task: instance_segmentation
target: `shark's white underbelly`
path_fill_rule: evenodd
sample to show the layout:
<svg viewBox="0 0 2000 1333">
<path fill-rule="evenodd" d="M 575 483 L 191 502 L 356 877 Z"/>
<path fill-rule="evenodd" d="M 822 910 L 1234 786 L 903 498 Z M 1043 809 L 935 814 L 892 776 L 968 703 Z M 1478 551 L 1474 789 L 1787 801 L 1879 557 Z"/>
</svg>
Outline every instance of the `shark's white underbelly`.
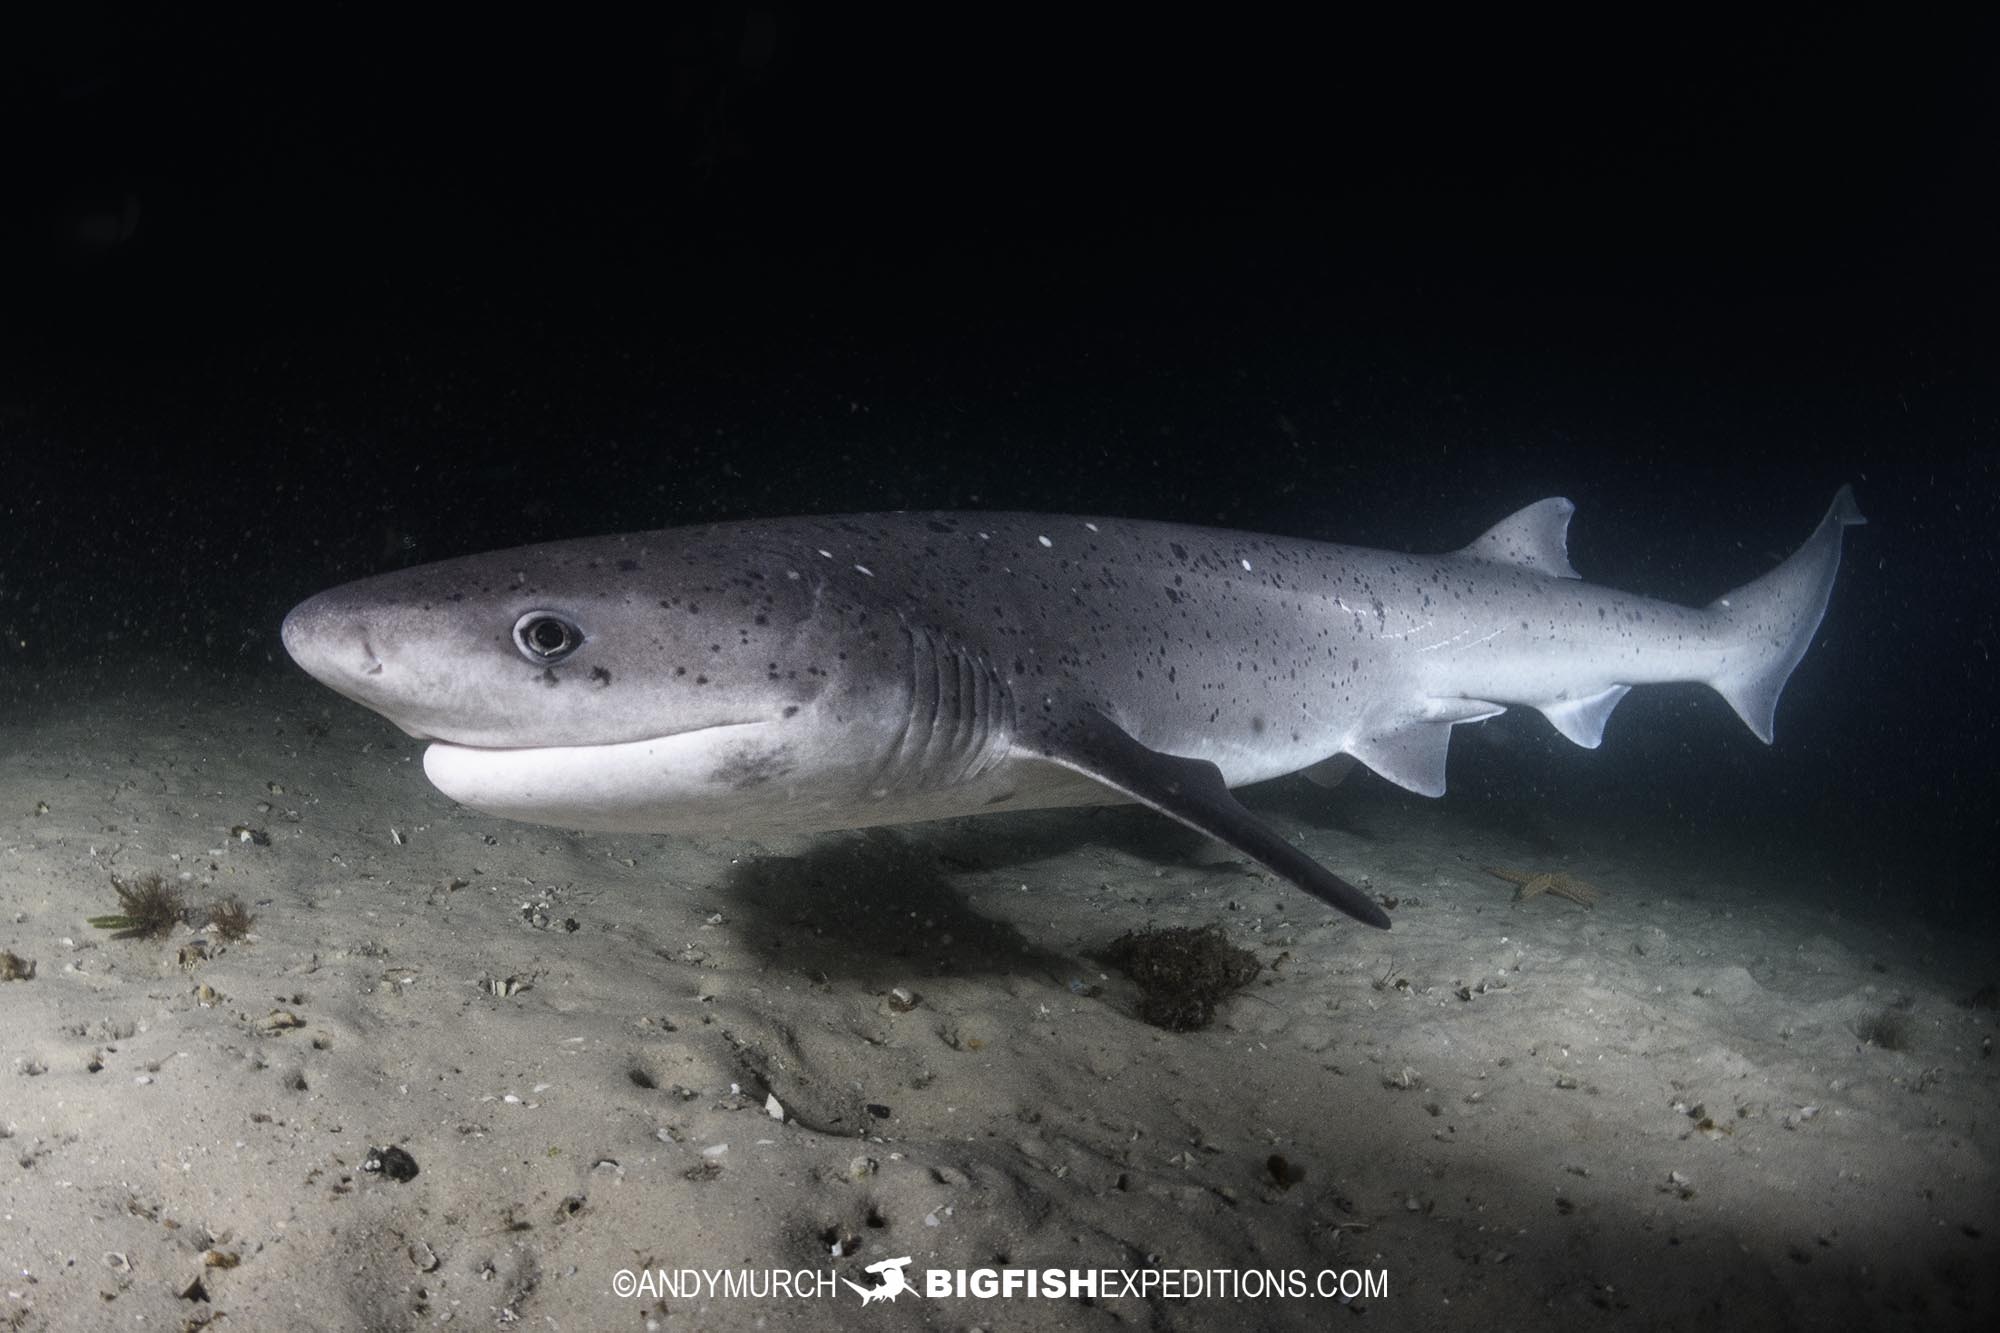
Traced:
<svg viewBox="0 0 2000 1333">
<path fill-rule="evenodd" d="M 612 745 L 500 750 L 433 744 L 424 755 L 425 774 L 442 793 L 467 807 L 510 819 L 595 831 L 717 835 L 817 831 L 906 823 L 998 811 L 1123 802 L 1121 795 L 1072 771 L 1030 755 L 1010 755 L 977 776 L 948 785 L 910 779 L 887 786 L 880 764 L 823 766 L 757 734 L 759 723 Z"/>
</svg>

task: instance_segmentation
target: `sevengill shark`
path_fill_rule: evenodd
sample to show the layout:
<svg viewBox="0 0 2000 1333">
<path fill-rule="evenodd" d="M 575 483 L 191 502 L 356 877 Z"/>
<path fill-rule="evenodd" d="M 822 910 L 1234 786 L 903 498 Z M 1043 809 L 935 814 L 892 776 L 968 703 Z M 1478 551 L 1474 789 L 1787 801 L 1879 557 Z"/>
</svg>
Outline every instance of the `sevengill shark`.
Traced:
<svg viewBox="0 0 2000 1333">
<path fill-rule="evenodd" d="M 1042 807 L 1135 800 L 1212 836 L 1362 923 L 1390 925 L 1380 903 L 1300 850 L 1238 802 L 1229 789 L 1305 769 L 1324 776 L 1355 760 L 1414 793 L 1442 794 L 1451 729 L 1518 705 L 1537 709 L 1571 742 L 1597 747 L 1614 706 L 1637 684 L 1695 681 L 1713 687 L 1761 740 L 1771 741 L 1778 696 L 1822 621 L 1848 526 L 1865 521 L 1844 486 L 1808 540 L 1779 566 L 1700 609 L 1583 583 L 1567 560 L 1568 499 L 1532 503 L 1456 552 L 1415 555 L 1159 522 L 1022 513 L 893 513 L 746 521 L 562 541 L 458 558 L 363 579 L 309 598 L 284 620 L 283 644 L 306 672 L 424 741 L 429 780 L 458 803 L 505 818 L 590 830 L 736 834 L 862 827 Z"/>
</svg>

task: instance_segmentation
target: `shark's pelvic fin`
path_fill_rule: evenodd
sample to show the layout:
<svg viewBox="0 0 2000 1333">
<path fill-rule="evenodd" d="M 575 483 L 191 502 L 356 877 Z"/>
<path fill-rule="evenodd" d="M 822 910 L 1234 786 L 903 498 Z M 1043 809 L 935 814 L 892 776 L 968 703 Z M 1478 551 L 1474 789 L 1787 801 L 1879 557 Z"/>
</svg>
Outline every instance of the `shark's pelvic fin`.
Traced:
<svg viewBox="0 0 2000 1333">
<path fill-rule="evenodd" d="M 1630 686 L 1620 684 L 1585 698 L 1567 700 L 1544 706 L 1540 710 L 1562 735 L 1579 746 L 1594 749 L 1600 745 L 1605 726 L 1611 713 L 1630 690 Z"/>
<path fill-rule="evenodd" d="M 1081 706 L 1051 732 L 1042 747 L 1045 758 L 1077 772 L 1231 846 L 1331 906 L 1368 925 L 1386 929 L 1392 924 L 1386 912 L 1363 891 L 1319 864 L 1242 806 L 1225 786 L 1220 769 L 1209 761 L 1165 754 L 1143 745 L 1099 710 Z"/>
<path fill-rule="evenodd" d="M 1580 578 L 1567 557 L 1567 529 L 1576 506 L 1567 498 L 1553 497 L 1529 505 L 1500 522 L 1459 552 L 1465 557 L 1524 568 L 1555 577 L 1575 579 Z"/>
<path fill-rule="evenodd" d="M 1773 741 L 1775 712 L 1781 691 L 1807 649 L 1823 617 L 1838 568 L 1844 528 L 1865 523 L 1850 487 L 1843 485 L 1810 539 L 1778 568 L 1713 602 L 1708 610 L 1721 614 L 1737 628 L 1741 650 L 1709 683 L 1726 700 L 1748 727 L 1765 743 Z"/>
<path fill-rule="evenodd" d="M 1343 748 L 1373 772 L 1415 793 L 1433 797 L 1445 794 L 1450 731 L 1457 724 L 1486 720 L 1506 711 L 1504 704 L 1485 700 L 1448 698 L 1428 700 L 1416 711 L 1378 710 L 1367 718 L 1360 731 Z"/>
<path fill-rule="evenodd" d="M 1339 786 L 1351 773 L 1358 761 L 1350 755 L 1341 751 L 1301 771 L 1306 778 L 1322 789 L 1332 789 Z"/>
</svg>

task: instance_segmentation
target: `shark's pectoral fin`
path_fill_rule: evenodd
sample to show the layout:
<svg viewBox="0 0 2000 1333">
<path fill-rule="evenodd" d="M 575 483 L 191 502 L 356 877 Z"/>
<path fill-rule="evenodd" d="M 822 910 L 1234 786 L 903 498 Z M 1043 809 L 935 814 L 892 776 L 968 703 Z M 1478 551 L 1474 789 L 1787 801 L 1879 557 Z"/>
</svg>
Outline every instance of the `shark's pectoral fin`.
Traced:
<svg viewBox="0 0 2000 1333">
<path fill-rule="evenodd" d="M 1053 728 L 1041 747 L 1044 758 L 1091 778 L 1236 849 L 1331 906 L 1371 926 L 1388 929 L 1391 921 L 1381 907 L 1355 886 L 1320 865 L 1243 807 L 1227 789 L 1219 769 L 1211 762 L 1166 754 L 1145 746 L 1097 709 L 1084 707 Z"/>
<path fill-rule="evenodd" d="M 1604 728 L 1611 713 L 1631 688 L 1625 685 L 1615 685 L 1597 694 L 1542 706 L 1540 710 L 1562 735 L 1574 743 L 1585 748 L 1597 748 L 1601 742 Z"/>
<path fill-rule="evenodd" d="M 1445 792 L 1449 742 L 1452 726 L 1494 717 L 1505 711 L 1503 704 L 1473 699 L 1432 699 L 1414 711 L 1379 712 L 1371 715 L 1360 730 L 1343 748 L 1375 773 L 1419 795 L 1440 796 Z"/>
</svg>

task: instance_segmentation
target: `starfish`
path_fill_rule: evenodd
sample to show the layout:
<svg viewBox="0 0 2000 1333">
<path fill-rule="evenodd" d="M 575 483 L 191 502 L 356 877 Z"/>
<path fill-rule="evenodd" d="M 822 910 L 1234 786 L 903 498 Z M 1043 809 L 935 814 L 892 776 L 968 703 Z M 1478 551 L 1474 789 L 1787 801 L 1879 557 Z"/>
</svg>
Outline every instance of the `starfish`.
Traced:
<svg viewBox="0 0 2000 1333">
<path fill-rule="evenodd" d="M 1518 885 L 1513 901 L 1517 903 L 1545 893 L 1568 899 L 1586 907 L 1594 907 L 1601 893 L 1596 887 L 1566 872 L 1524 872 L 1486 865 L 1487 873 Z"/>
</svg>

